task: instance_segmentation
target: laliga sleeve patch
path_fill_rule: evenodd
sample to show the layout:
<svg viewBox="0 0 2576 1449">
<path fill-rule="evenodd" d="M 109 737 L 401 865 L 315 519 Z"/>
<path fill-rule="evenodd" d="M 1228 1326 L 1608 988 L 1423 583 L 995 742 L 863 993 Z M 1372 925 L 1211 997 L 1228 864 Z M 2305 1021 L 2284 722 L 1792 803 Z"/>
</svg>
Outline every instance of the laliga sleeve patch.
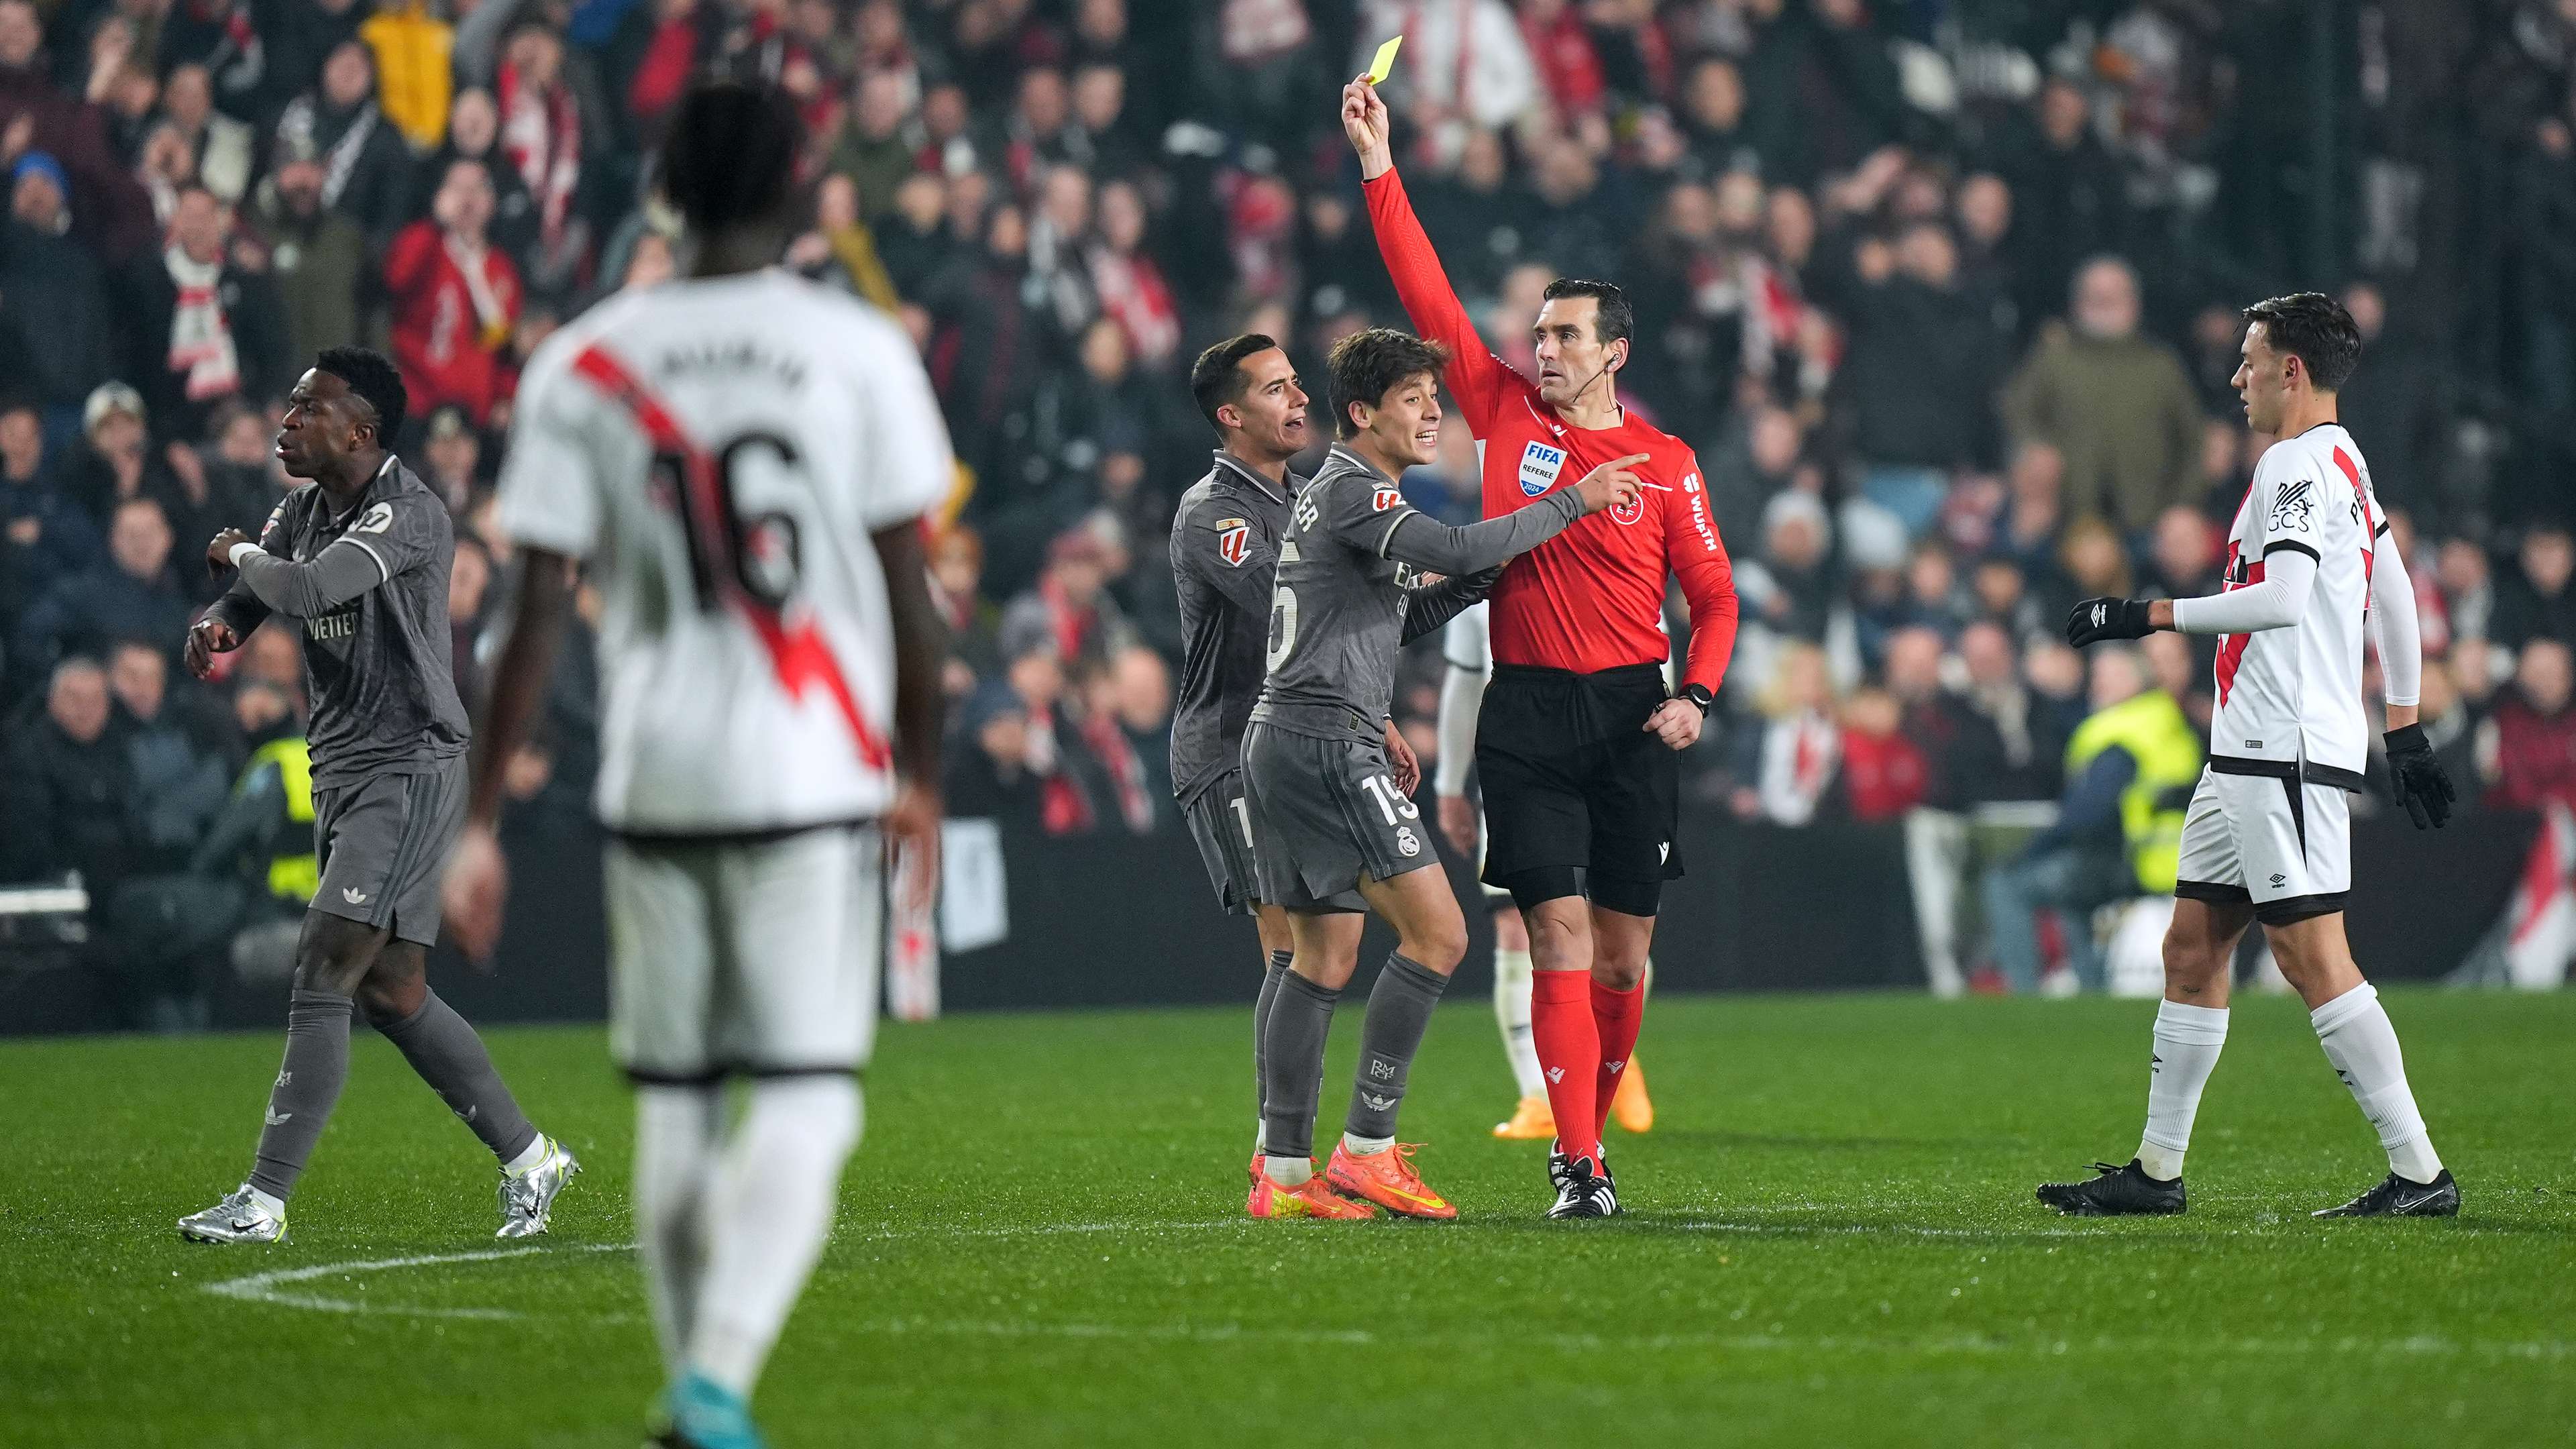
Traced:
<svg viewBox="0 0 2576 1449">
<path fill-rule="evenodd" d="M 1383 512 L 1403 504 L 1403 499 L 1399 489 L 1391 486 L 1382 486 L 1375 489 L 1372 496 L 1372 512 Z"/>
<path fill-rule="evenodd" d="M 1248 555 L 1249 527 L 1244 519 L 1226 519 L 1218 523 L 1218 553 L 1229 566 L 1241 567 Z"/>
<path fill-rule="evenodd" d="M 1565 450 L 1534 441 L 1525 446 L 1518 472 L 1519 485 L 1526 497 L 1538 497 L 1554 486 L 1566 463 L 1567 455 Z"/>
</svg>

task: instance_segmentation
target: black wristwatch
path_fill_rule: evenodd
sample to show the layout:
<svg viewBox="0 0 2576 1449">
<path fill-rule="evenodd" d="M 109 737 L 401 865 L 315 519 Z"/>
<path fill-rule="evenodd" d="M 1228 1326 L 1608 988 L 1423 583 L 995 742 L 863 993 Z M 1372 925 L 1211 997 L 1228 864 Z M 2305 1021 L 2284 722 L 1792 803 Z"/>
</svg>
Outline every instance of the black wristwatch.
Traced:
<svg viewBox="0 0 2576 1449">
<path fill-rule="evenodd" d="M 1695 683 L 1687 683 L 1674 698 L 1684 699 L 1696 705 L 1704 718 L 1714 703 L 1714 695 L 1705 686 Z"/>
</svg>

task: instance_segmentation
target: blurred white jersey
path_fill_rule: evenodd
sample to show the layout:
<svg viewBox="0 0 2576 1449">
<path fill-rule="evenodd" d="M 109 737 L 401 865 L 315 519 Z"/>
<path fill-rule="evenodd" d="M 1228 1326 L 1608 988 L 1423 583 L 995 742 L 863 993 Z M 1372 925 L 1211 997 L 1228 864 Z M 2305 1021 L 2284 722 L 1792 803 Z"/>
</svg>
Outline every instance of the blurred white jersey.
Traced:
<svg viewBox="0 0 2576 1449">
<path fill-rule="evenodd" d="M 2217 704 L 2211 728 L 2211 756 L 2323 766 L 2358 778 L 2367 764 L 2368 730 L 2362 695 L 2363 649 L 2374 547 L 2385 526 L 2358 446 L 2339 424 L 2324 424 L 2276 443 L 2263 454 L 2229 535 L 2225 590 L 2262 581 L 2267 557 L 2284 548 L 2306 552 L 2318 562 L 2314 586 L 2294 625 L 2220 637 L 2215 672 Z"/>
<path fill-rule="evenodd" d="M 1490 603 L 1478 602 L 1456 615 L 1444 626 L 1443 655 L 1448 665 L 1490 678 L 1492 667 L 1489 633 Z"/>
<path fill-rule="evenodd" d="M 949 492 L 953 464 L 943 422 L 915 348 L 897 324 L 862 303 L 775 270 L 724 278 L 677 281 L 612 297 L 546 341 L 527 367 L 499 492 L 500 526 L 521 544 L 586 559 L 605 602 L 598 643 L 603 692 L 596 808 L 609 829 L 632 836 L 704 837 L 789 830 L 877 817 L 892 801 L 893 640 L 886 585 L 869 535 L 919 518 Z"/>
</svg>

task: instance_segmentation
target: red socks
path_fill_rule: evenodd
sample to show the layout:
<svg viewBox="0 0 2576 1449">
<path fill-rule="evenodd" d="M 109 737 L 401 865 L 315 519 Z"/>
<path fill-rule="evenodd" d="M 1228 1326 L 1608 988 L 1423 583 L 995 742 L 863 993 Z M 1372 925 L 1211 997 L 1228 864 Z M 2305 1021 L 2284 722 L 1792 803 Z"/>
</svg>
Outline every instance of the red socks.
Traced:
<svg viewBox="0 0 2576 1449">
<path fill-rule="evenodd" d="M 1591 981 L 1589 991 L 1589 1007 L 1595 1023 L 1599 1056 L 1593 1119 L 1595 1139 L 1603 1138 L 1615 1095 L 1640 1033 L 1645 992 L 1643 984 L 1621 992 Z"/>
<path fill-rule="evenodd" d="M 1597 1024 L 1594 991 L 1588 971 L 1540 970 L 1533 973 L 1531 1005 L 1534 1045 L 1546 1082 L 1546 1091 L 1559 1132 L 1559 1143 L 1571 1157 L 1598 1156 L 1598 1126 L 1608 1098 L 1597 1096 L 1601 1073 L 1603 1040 Z M 1568 1132 L 1579 1138 L 1586 1123 L 1597 1124 L 1592 1141 L 1568 1140 Z M 1635 1029 L 1632 1015 L 1626 1040 L 1633 1046 Z"/>
</svg>

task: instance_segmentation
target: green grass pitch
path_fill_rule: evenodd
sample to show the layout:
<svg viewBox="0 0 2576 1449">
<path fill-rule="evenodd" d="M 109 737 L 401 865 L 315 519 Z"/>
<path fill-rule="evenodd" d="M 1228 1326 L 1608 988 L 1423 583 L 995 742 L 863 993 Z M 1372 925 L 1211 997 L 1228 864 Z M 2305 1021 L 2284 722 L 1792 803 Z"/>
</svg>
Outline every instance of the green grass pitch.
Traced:
<svg viewBox="0 0 2576 1449">
<path fill-rule="evenodd" d="M 1250 1094 L 1246 1010 L 973 1017 L 885 1031 L 835 1238 L 756 1401 L 777 1446 L 1367 1443 L 1517 1445 L 1580 1435 L 1607 1444 L 2564 1445 L 2576 1427 L 2576 998 L 2389 992 L 2420 1099 L 2468 1200 L 2456 1222 L 2312 1223 L 2306 1214 L 2374 1182 L 2385 1164 L 2293 1001 L 2245 1000 L 2201 1116 L 2186 1219 L 2097 1223 L 2061 1221 L 2032 1202 L 2031 1185 L 2133 1147 L 2142 1108 L 2150 1003 L 1929 1000 L 1913 996 L 1659 999 L 1641 1049 L 1663 1116 L 1652 1136 L 1613 1142 L 1629 1215 L 1604 1224 L 1546 1224 L 1540 1153 L 1487 1138 L 1510 1093 L 1481 993 L 1443 1009 L 1416 1073 L 1405 1122 L 1429 1179 L 1463 1206 L 1458 1224 L 1259 1225 L 1240 1219 Z M 272 1250 L 191 1247 L 171 1227 L 242 1176 L 280 1044 L 270 1035 L 0 1045 L 13 1148 L 0 1203 L 0 1444 L 107 1446 L 632 1446 L 658 1374 L 628 1239 L 629 1102 L 593 1029 L 496 1030 L 492 1045 L 532 1113 L 588 1163 L 540 1249 L 496 1256 L 491 1163 L 381 1041 L 360 1032 L 351 1087 L 293 1206 L 294 1242 Z M 1357 1029 L 1345 1010 L 1327 1083 L 1326 1131 L 1339 1124 Z"/>
</svg>

